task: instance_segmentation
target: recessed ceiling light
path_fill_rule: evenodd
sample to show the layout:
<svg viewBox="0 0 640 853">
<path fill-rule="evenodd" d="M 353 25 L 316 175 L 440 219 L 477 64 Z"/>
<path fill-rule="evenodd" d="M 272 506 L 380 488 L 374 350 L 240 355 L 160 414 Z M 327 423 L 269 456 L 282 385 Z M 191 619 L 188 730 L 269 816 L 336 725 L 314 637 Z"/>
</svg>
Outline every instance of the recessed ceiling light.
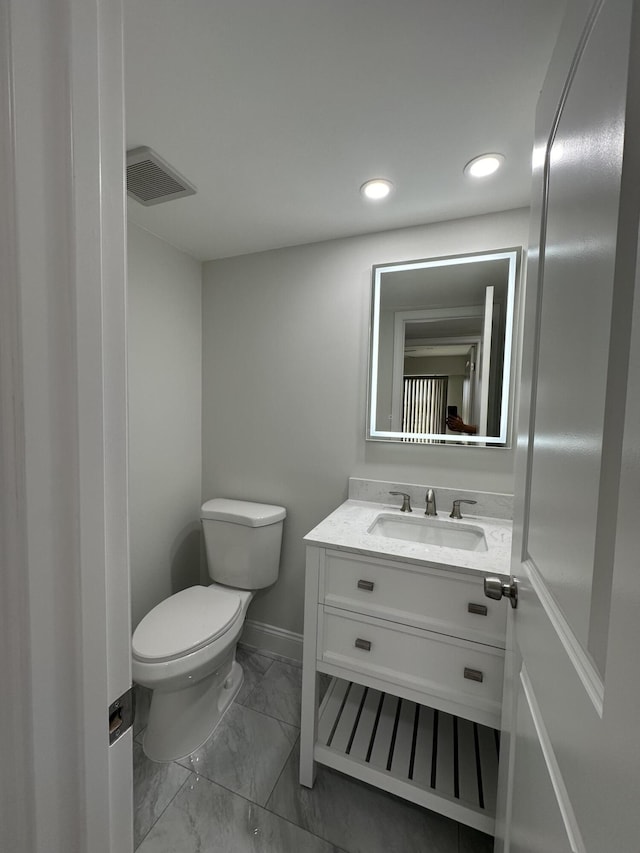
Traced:
<svg viewBox="0 0 640 853">
<path fill-rule="evenodd" d="M 361 193 L 368 199 L 373 200 L 380 200 L 387 197 L 391 192 L 393 185 L 389 180 L 380 178 L 378 179 L 373 179 L 366 182 L 360 188 Z"/>
<path fill-rule="evenodd" d="M 477 156 L 466 164 L 463 171 L 467 175 L 478 178 L 487 176 L 492 174 L 499 169 L 504 161 L 504 156 L 498 153 L 490 153 Z"/>
</svg>

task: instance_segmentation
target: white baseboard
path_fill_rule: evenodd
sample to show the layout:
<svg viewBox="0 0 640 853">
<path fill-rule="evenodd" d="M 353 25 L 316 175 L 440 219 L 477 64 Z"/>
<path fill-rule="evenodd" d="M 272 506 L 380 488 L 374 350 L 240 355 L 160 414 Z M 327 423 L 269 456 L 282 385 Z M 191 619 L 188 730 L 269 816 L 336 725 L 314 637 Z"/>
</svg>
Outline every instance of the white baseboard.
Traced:
<svg viewBox="0 0 640 853">
<path fill-rule="evenodd" d="M 303 635 L 283 629 L 279 627 L 247 619 L 240 640 L 244 644 L 276 656 L 302 662 Z"/>
</svg>

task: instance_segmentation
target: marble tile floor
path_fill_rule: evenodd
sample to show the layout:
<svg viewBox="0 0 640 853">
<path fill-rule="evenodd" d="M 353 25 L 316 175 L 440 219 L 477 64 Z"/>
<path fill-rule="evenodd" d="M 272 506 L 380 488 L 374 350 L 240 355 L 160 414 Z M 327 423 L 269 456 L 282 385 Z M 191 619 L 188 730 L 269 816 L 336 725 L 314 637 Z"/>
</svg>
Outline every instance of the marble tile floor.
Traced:
<svg viewBox="0 0 640 853">
<path fill-rule="evenodd" d="M 306 789 L 297 783 L 301 669 L 295 662 L 275 658 L 246 647 L 238 647 L 238 656 L 246 678 L 237 698 L 213 736 L 192 755 L 177 762 L 159 764 L 145 758 L 141 745 L 148 708 L 148 693 L 138 687 L 134 731 L 134 836 L 137 853 L 491 853 L 494 840 L 469 828 L 320 765 L 313 790 Z"/>
</svg>

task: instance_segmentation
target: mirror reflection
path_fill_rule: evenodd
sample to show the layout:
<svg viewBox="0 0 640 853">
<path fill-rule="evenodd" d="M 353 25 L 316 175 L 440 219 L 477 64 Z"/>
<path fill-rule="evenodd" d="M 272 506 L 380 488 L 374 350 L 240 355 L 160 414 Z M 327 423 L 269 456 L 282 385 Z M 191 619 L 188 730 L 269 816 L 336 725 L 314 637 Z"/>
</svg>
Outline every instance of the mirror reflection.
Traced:
<svg viewBox="0 0 640 853">
<path fill-rule="evenodd" d="M 515 292 L 520 249 L 507 249 L 477 254 L 375 266 L 373 272 L 369 405 L 367 438 L 375 440 L 455 444 L 504 446 L 508 444 L 510 386 Z"/>
</svg>

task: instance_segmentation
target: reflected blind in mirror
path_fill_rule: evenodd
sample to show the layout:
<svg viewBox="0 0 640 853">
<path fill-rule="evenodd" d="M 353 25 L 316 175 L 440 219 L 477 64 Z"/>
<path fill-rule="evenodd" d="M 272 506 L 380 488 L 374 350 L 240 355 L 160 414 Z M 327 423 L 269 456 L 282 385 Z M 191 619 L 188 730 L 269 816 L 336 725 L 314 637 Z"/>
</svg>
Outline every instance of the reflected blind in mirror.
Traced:
<svg viewBox="0 0 640 853">
<path fill-rule="evenodd" d="M 445 432 L 448 376 L 413 376 L 404 378 L 403 407 L 403 416 L 402 433 L 430 433 L 441 434 Z M 433 443 L 433 439 L 424 438 L 418 440 L 423 443 Z"/>
</svg>

